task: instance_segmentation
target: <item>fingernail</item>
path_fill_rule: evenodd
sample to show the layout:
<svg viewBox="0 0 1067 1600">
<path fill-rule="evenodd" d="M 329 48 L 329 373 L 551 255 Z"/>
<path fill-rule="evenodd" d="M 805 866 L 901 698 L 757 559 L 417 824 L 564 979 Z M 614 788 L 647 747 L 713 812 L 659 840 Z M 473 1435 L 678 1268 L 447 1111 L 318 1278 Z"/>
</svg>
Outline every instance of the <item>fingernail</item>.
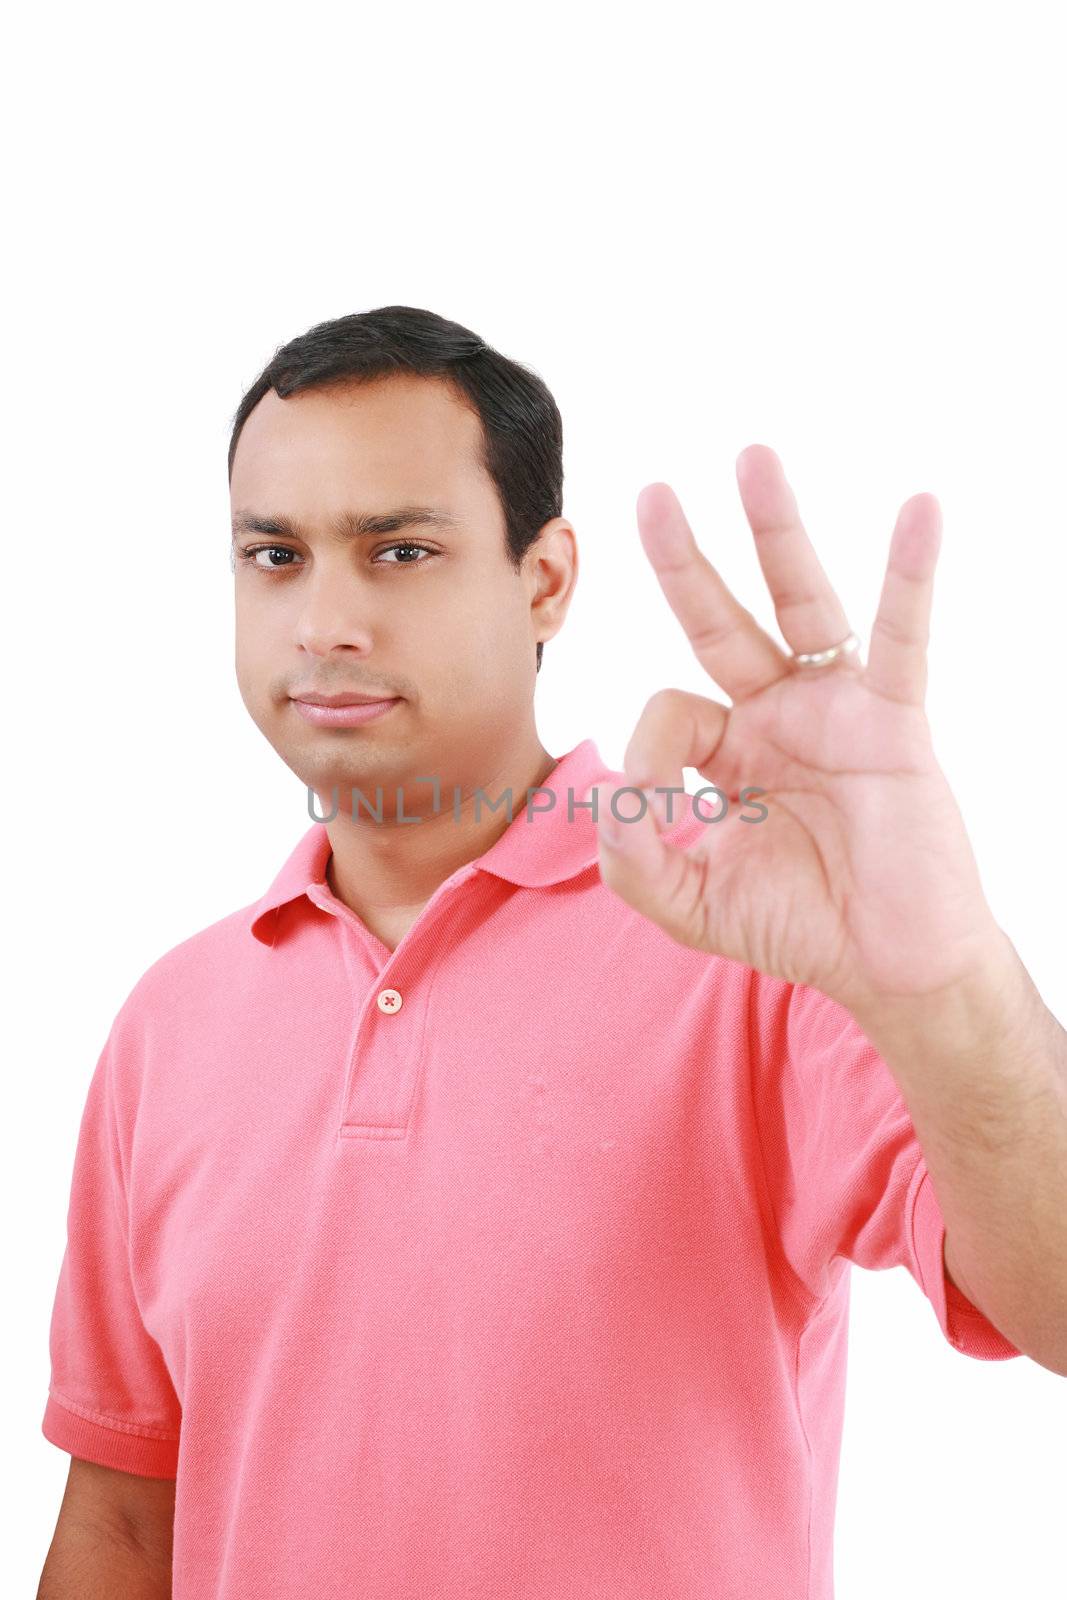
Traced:
<svg viewBox="0 0 1067 1600">
<path fill-rule="evenodd" d="M 641 790 L 659 823 L 663 825 L 667 825 L 666 796 L 657 792 L 654 788 L 648 787 Z"/>
<path fill-rule="evenodd" d="M 597 825 L 598 834 L 612 847 L 619 847 L 624 841 L 624 830 L 627 825 L 612 813 L 609 795 L 598 808 Z"/>
</svg>

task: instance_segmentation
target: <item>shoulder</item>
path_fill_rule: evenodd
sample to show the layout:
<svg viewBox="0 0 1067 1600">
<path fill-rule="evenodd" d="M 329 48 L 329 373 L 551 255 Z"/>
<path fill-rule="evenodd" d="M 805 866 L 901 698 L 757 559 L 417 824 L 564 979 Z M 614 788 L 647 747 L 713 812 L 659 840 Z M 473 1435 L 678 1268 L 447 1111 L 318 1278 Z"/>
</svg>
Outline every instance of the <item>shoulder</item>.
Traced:
<svg viewBox="0 0 1067 1600">
<path fill-rule="evenodd" d="M 160 1027 L 180 1020 L 211 1006 L 213 994 L 223 985 L 230 990 L 241 985 L 243 963 L 256 960 L 262 949 L 250 930 L 256 902 L 251 902 L 189 935 L 154 958 L 129 990 L 117 1013 L 113 1031 L 126 1038 L 142 1032 L 146 1026 Z"/>
</svg>

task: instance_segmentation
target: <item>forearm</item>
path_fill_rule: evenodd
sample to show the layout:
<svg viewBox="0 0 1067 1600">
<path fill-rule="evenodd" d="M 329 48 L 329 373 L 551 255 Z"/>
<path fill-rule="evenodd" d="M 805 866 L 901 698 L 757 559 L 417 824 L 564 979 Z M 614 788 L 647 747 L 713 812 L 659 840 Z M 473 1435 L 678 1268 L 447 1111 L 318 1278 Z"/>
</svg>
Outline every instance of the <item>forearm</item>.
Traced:
<svg viewBox="0 0 1067 1600">
<path fill-rule="evenodd" d="M 922 1003 L 898 1003 L 855 1017 L 892 1071 L 906 1103 L 934 1183 L 955 1262 L 976 1305 L 1017 1348 L 1045 1367 L 1067 1377 L 1067 1034 L 1043 1002 L 1009 939 L 1000 931 L 970 982 Z"/>
<path fill-rule="evenodd" d="M 44 1565 L 36 1600 L 117 1600 L 170 1600 L 172 1592 L 170 1549 L 152 1547 L 121 1536 L 116 1532 L 60 1516 Z"/>
</svg>

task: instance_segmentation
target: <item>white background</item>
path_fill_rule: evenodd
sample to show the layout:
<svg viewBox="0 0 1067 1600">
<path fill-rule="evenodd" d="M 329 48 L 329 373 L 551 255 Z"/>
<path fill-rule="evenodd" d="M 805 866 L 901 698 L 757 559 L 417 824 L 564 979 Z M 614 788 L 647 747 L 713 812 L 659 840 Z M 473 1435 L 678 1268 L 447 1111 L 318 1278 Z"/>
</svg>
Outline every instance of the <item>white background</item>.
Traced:
<svg viewBox="0 0 1067 1600">
<path fill-rule="evenodd" d="M 1064 960 L 1064 406 L 1063 55 L 1051 35 L 1052 7 L 930 4 L 538 7 L 421 7 L 21 8 L 4 75 L 8 241 L 4 372 L 8 950 L 6 1163 L 5 1465 L 17 1519 L 4 1552 L 8 1593 L 31 1594 L 52 1534 L 69 1460 L 39 1433 L 48 1380 L 48 1334 L 77 1130 L 89 1077 L 114 1013 L 141 971 L 172 945 L 260 894 L 308 822 L 305 791 L 250 723 L 234 683 L 226 457 L 231 413 L 272 350 L 317 320 L 401 302 L 453 317 L 543 375 L 565 417 L 565 510 L 580 538 L 580 584 L 563 633 L 547 646 L 536 693 L 539 735 L 557 756 L 590 734 L 615 767 L 647 697 L 664 684 L 720 695 L 695 661 L 641 551 L 633 507 L 645 482 L 672 483 L 706 552 L 755 615 L 778 635 L 733 477 L 737 452 L 758 440 L 781 454 L 820 556 L 866 644 L 897 508 L 914 491 L 934 491 L 945 515 L 932 624 L 928 707 L 940 759 L 960 802 L 991 903 L 1056 1015 L 1067 1018 Z M 849 1388 L 834 1558 L 838 1598 L 1063 1596 L 1067 1383 L 1027 1360 L 981 1363 L 952 1351 L 910 1275 L 854 1272 Z"/>
</svg>

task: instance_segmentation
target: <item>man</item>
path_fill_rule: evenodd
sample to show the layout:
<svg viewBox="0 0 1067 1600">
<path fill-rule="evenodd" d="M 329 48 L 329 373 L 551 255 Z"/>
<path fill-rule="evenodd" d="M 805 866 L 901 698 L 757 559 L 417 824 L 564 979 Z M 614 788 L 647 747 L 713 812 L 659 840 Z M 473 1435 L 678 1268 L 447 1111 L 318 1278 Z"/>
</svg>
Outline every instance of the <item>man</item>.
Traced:
<svg viewBox="0 0 1067 1600">
<path fill-rule="evenodd" d="M 575 531 L 562 515 L 560 417 L 541 379 L 431 312 L 394 307 L 321 325 L 277 352 L 236 413 L 230 456 L 239 684 L 250 715 L 321 808 L 260 899 L 169 950 L 144 973 L 118 1013 L 94 1074 L 79 1135 L 43 1432 L 74 1459 L 40 1593 L 223 1600 L 360 1595 L 361 1600 L 830 1597 L 833 1512 L 843 1404 L 850 1263 L 911 1271 L 953 1347 L 980 1360 L 1029 1356 L 1067 1374 L 1067 1049 L 984 898 L 959 814 L 933 754 L 922 704 L 938 513 L 932 496 L 914 496 L 898 518 L 867 664 L 808 541 L 774 453 L 753 445 L 738 459 L 739 488 L 788 651 L 762 632 L 703 557 L 669 488 L 651 484 L 637 501 L 643 548 L 699 658 L 733 704 L 669 689 L 652 696 L 617 774 L 588 738 L 557 759 L 536 734 L 532 697 L 543 646 L 562 628 L 578 576 Z M 656 821 L 639 791 L 673 788 L 672 813 Z M 703 797 L 685 804 L 683 766 L 705 776 Z"/>
</svg>

